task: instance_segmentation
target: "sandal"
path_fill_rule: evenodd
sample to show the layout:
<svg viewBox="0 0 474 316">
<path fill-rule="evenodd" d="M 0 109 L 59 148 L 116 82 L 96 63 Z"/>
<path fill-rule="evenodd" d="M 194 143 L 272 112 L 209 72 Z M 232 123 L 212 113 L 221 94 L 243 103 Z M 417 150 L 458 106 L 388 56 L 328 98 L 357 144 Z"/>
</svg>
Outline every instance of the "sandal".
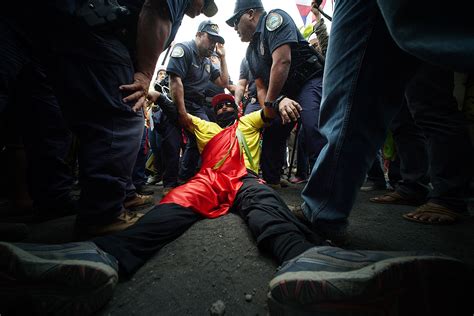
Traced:
<svg viewBox="0 0 474 316">
<path fill-rule="evenodd" d="M 456 222 L 467 218 L 467 216 L 462 213 L 456 212 L 449 209 L 443 206 L 433 203 L 428 202 L 419 207 L 414 211 L 403 215 L 403 218 L 407 220 L 426 224 L 441 225 L 452 224 Z"/>
<path fill-rule="evenodd" d="M 398 192 L 396 191 L 392 191 L 394 192 L 389 192 L 385 194 L 371 198 L 369 200 L 374 203 L 385 204 L 393 204 L 402 205 L 417 206 L 421 205 L 423 202 L 415 198 L 406 197 L 402 195 Z"/>
</svg>

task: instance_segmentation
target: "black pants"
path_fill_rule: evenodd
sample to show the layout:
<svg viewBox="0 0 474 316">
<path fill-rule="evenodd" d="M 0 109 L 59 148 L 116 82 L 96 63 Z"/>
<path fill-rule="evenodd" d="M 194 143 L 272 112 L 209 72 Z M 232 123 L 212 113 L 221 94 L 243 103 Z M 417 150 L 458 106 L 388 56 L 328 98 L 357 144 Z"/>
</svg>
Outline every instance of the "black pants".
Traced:
<svg viewBox="0 0 474 316">
<path fill-rule="evenodd" d="M 423 64 L 417 70 L 414 76 L 408 83 L 405 90 L 406 103 L 399 114 L 394 120 L 391 127 L 401 164 L 400 169 L 403 181 L 397 189 L 406 194 L 419 197 L 425 197 L 428 192 L 428 174 L 434 189 L 428 195 L 428 201 L 436 203 L 458 211 L 465 211 L 467 207 L 466 199 L 470 182 L 473 172 L 473 149 L 468 137 L 466 119 L 458 109 L 453 93 L 454 81 L 452 72 L 427 64 Z"/>
<path fill-rule="evenodd" d="M 311 231 L 294 216 L 283 201 L 274 190 L 259 182 L 256 176 L 249 173 L 243 180 L 243 185 L 239 191 L 231 211 L 239 215 L 244 219 L 256 240 L 259 248 L 263 251 L 267 251 L 274 255 L 279 263 L 289 260 L 315 245 L 319 245 L 323 243 L 322 239 Z M 177 238 L 196 222 L 204 217 L 189 209 L 176 204 L 162 204 L 156 206 L 143 217 L 134 225 L 123 231 L 107 236 L 95 238 L 93 241 L 103 250 L 114 256 L 119 262 L 121 274 L 127 276 L 133 273 L 147 261 L 152 256 L 164 246 Z"/>
</svg>

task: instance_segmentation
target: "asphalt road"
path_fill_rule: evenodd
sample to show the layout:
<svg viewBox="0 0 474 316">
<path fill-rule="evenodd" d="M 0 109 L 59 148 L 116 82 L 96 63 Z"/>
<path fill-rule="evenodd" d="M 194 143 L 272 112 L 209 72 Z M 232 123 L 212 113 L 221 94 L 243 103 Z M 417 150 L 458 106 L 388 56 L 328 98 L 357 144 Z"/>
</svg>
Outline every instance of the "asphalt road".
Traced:
<svg viewBox="0 0 474 316">
<path fill-rule="evenodd" d="M 166 246 L 150 260 L 130 279 L 121 281 L 116 289 L 114 298 L 98 315 L 209 315 L 211 306 L 219 300 L 224 303 L 226 315 L 267 315 L 266 296 L 268 283 L 274 274 L 277 266 L 270 256 L 259 251 L 243 220 L 232 213 L 220 218 L 198 222 L 179 238 Z M 352 249 L 395 250 L 434 250 L 461 259 L 474 268 L 474 220 L 448 226 L 434 226 L 408 222 L 402 218 L 402 214 L 410 211 L 413 207 L 372 204 L 367 200 L 383 191 L 360 192 L 350 219 L 350 232 L 351 241 L 347 248 Z M 74 220 L 72 216 L 38 224 L 30 225 L 31 232 L 27 240 L 33 242 L 63 242 L 71 240 L 71 234 Z M 288 204 L 296 204 L 301 202 L 300 193 L 303 185 L 278 190 Z M 158 201 L 161 197 L 161 187 L 154 187 L 158 190 L 155 197 Z"/>
</svg>

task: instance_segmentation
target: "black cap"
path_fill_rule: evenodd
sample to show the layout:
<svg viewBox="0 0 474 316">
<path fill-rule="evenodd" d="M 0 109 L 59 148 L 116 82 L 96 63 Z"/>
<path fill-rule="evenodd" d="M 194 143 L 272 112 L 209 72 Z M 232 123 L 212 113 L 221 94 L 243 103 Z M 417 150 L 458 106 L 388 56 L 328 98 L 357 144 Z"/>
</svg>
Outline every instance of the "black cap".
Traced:
<svg viewBox="0 0 474 316">
<path fill-rule="evenodd" d="M 225 42 L 224 38 L 219 35 L 219 28 L 217 24 L 209 20 L 201 22 L 198 28 L 198 32 L 205 32 L 215 38 L 218 43 L 224 44 Z"/>
<path fill-rule="evenodd" d="M 263 3 L 259 0 L 237 0 L 235 4 L 234 12 L 233 16 L 226 21 L 226 22 L 229 26 L 234 27 L 234 23 L 236 18 L 238 17 L 240 13 L 246 10 L 254 8 L 263 8 Z"/>
<path fill-rule="evenodd" d="M 215 15 L 218 11 L 218 9 L 215 3 L 214 4 L 214 0 L 206 0 L 202 11 L 207 17 L 211 17 Z"/>
</svg>

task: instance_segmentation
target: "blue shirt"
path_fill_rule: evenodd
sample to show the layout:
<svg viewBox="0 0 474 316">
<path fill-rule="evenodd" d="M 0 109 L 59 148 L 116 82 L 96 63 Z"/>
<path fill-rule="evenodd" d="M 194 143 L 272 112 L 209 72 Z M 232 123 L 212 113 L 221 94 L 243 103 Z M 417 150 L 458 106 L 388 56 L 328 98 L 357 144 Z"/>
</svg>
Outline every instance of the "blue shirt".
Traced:
<svg viewBox="0 0 474 316">
<path fill-rule="evenodd" d="M 166 0 L 167 5 L 170 13 L 169 17 L 172 24 L 171 31 L 165 45 L 165 48 L 169 46 L 174 39 L 176 35 L 184 17 L 186 9 L 192 0 Z M 145 1 L 143 0 L 121 0 L 117 1 L 122 5 L 125 5 L 131 12 L 132 16 L 137 17 L 133 20 L 135 25 L 139 17 L 138 16 Z M 133 26 L 136 27 L 136 25 Z"/>
<path fill-rule="evenodd" d="M 292 59 L 288 77 L 294 72 L 312 56 L 318 56 L 315 51 L 304 38 L 291 17 L 284 11 L 280 9 L 270 10 L 268 14 L 264 13 L 259 19 L 256 30 L 246 52 L 246 58 L 248 62 L 250 70 L 255 79 L 261 78 L 268 88 L 272 63 L 272 53 L 282 45 L 289 44 L 291 48 Z M 281 19 L 280 23 L 271 24 L 271 19 Z M 268 24 L 276 28 L 269 31 Z M 282 91 L 285 92 L 285 86 Z"/>
<path fill-rule="evenodd" d="M 188 42 L 178 43 L 173 48 L 167 68 L 167 73 L 172 73 L 180 77 L 182 81 L 184 90 L 184 97 L 186 108 L 190 110 L 201 108 L 205 97 L 205 91 L 208 86 L 209 81 L 215 81 L 220 75 L 219 69 L 214 66 L 209 58 L 199 56 L 195 40 Z"/>
<path fill-rule="evenodd" d="M 251 72 L 250 71 L 248 62 L 246 58 L 244 57 L 241 63 L 240 67 L 240 71 L 239 80 L 243 79 L 247 80 L 248 88 L 248 96 L 251 97 L 257 97 L 256 86 L 255 81 Z"/>
<path fill-rule="evenodd" d="M 170 17 L 172 25 L 170 34 L 166 43 L 164 47 L 168 47 L 174 39 L 182 22 L 182 20 L 185 14 L 186 9 L 193 0 L 167 0 L 168 6 L 170 13 Z"/>
</svg>

